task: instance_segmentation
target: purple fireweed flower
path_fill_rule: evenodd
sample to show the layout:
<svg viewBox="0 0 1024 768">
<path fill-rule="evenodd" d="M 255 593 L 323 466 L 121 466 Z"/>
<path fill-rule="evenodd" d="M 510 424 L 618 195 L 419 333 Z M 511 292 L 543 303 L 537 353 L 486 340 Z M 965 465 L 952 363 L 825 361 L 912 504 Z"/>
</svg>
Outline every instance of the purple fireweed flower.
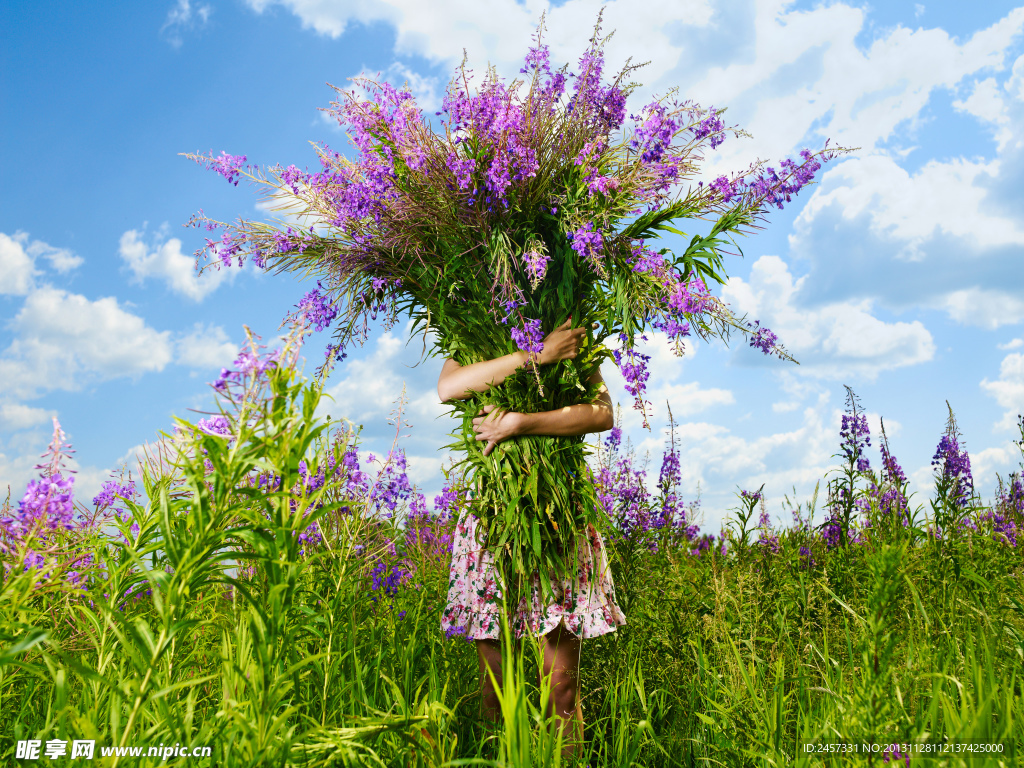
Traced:
<svg viewBox="0 0 1024 768">
<path fill-rule="evenodd" d="M 646 382 L 649 377 L 649 372 L 646 366 L 650 359 L 650 355 L 645 355 L 627 347 L 624 353 L 619 350 L 613 350 L 613 357 L 617 366 L 621 371 L 626 382 L 625 387 L 629 393 L 639 398 L 646 388 Z M 625 334 L 619 334 L 619 340 L 622 345 L 626 344 L 628 340 Z"/>
<path fill-rule="evenodd" d="M 793 159 L 781 160 L 779 173 L 772 166 L 759 171 L 752 182 L 742 177 L 728 178 L 724 176 L 718 178 L 708 186 L 713 195 L 721 197 L 722 203 L 728 203 L 735 198 L 740 198 L 742 203 L 749 205 L 767 205 L 783 209 L 783 202 L 791 202 L 792 198 L 805 186 L 813 181 L 814 176 L 824 162 L 830 161 L 835 153 L 829 152 L 816 158 L 807 149 L 799 151 L 803 161 L 798 165 Z"/>
<path fill-rule="evenodd" d="M 709 136 L 711 137 L 711 148 L 715 149 L 723 143 L 725 138 L 724 131 L 725 127 L 714 107 L 710 107 L 707 116 L 702 119 L 692 130 L 695 139 L 701 140 Z"/>
<path fill-rule="evenodd" d="M 377 602 L 379 596 L 392 597 L 397 595 L 400 586 L 410 580 L 412 576 L 408 571 L 394 564 L 387 564 L 381 559 L 371 572 L 372 586 L 371 600 Z"/>
<path fill-rule="evenodd" d="M 527 321 L 522 329 L 513 327 L 510 332 L 512 338 L 516 343 L 519 349 L 528 352 L 541 352 L 544 347 L 544 335 L 541 329 L 541 323 L 540 319 L 536 319 Z"/>
<path fill-rule="evenodd" d="M 866 416 L 857 414 L 851 405 L 851 413 L 842 416 L 840 436 L 841 440 L 841 449 L 845 457 L 849 460 L 856 458 L 856 465 L 857 471 L 867 471 L 869 467 L 869 461 L 863 454 L 866 449 L 871 444 L 868 424 Z"/>
<path fill-rule="evenodd" d="M 222 151 L 219 157 L 213 157 L 211 150 L 208 156 L 199 155 L 196 160 L 206 167 L 221 175 L 229 182 L 237 186 L 241 168 L 246 161 L 246 156 L 234 156 Z"/>
<path fill-rule="evenodd" d="M 299 315 L 312 326 L 315 332 L 320 332 L 329 327 L 338 313 L 337 307 L 332 303 L 320 292 L 324 289 L 318 281 L 318 288 L 306 293 L 297 305 Z"/>
<path fill-rule="evenodd" d="M 902 753 L 894 743 L 886 746 L 883 752 L 883 763 L 887 764 L 891 762 L 897 762 L 903 759 L 906 768 L 909 768 L 910 764 L 910 755 Z"/>
<path fill-rule="evenodd" d="M 821 528 L 823 540 L 828 550 L 835 549 L 840 545 L 842 534 L 842 525 L 838 515 L 833 515 Z"/>
<path fill-rule="evenodd" d="M 619 190 L 619 183 L 617 179 L 613 177 L 601 176 L 595 176 L 587 180 L 588 191 L 592 196 L 599 193 L 608 197 L 611 192 Z"/>
<path fill-rule="evenodd" d="M 446 485 L 442 493 L 434 499 L 434 514 L 427 510 L 425 498 L 421 493 L 414 494 L 406 524 L 406 552 L 418 550 L 430 557 L 438 558 L 451 554 L 454 538 L 453 533 L 450 529 L 450 523 L 454 518 L 452 510 L 459 502 L 460 494 Z"/>
<path fill-rule="evenodd" d="M 603 236 L 600 230 L 595 230 L 593 223 L 587 223 L 570 234 L 572 249 L 582 258 L 587 260 L 596 267 L 600 265 L 604 244 Z"/>
<path fill-rule="evenodd" d="M 95 496 L 92 501 L 95 506 L 100 509 L 111 507 L 118 503 L 118 498 L 135 499 L 137 495 L 134 481 L 130 480 L 125 484 L 121 484 L 113 480 L 108 480 L 103 483 L 100 493 Z"/>
<path fill-rule="evenodd" d="M 633 137 L 628 144 L 640 155 L 643 163 L 652 164 L 660 161 L 668 149 L 678 127 L 676 120 L 668 114 L 667 108 L 657 102 L 653 102 L 644 107 L 639 116 L 630 116 L 636 125 Z"/>
<path fill-rule="evenodd" d="M 409 498 L 412 492 L 412 486 L 406 472 L 406 457 L 403 449 L 399 449 L 389 453 L 384 465 L 377 478 L 367 495 L 367 502 L 374 505 L 379 512 L 385 507 L 388 511 L 382 515 L 389 518 L 397 507 L 399 502 Z M 368 462 L 374 462 L 373 454 L 368 454 Z"/>
<path fill-rule="evenodd" d="M 73 528 L 74 509 L 73 492 L 74 476 L 63 477 L 59 472 L 52 475 L 28 482 L 25 494 L 19 502 L 15 518 L 5 527 L 13 534 L 18 537 L 62 529 L 69 530 Z"/>
<path fill-rule="evenodd" d="M 779 554 L 780 548 L 778 537 L 772 530 L 769 516 L 767 512 L 762 512 L 759 519 L 759 528 L 760 532 L 757 544 L 763 548 L 765 552 L 769 552 L 773 554 Z"/>
<path fill-rule="evenodd" d="M 677 315 L 692 314 L 699 314 L 705 312 L 712 301 L 710 292 L 703 280 L 695 278 L 685 283 L 673 282 L 667 295 L 666 306 L 671 312 Z"/>
<path fill-rule="evenodd" d="M 949 482 L 951 490 L 950 499 L 958 506 L 962 507 L 966 506 L 974 491 L 973 480 L 969 456 L 966 448 L 961 449 L 956 436 L 947 434 L 941 438 L 931 463 L 940 479 Z"/>
<path fill-rule="evenodd" d="M 621 428 L 617 426 L 613 426 L 609 432 L 609 434 L 605 441 L 607 448 L 613 451 L 617 450 L 621 442 Z"/>
<path fill-rule="evenodd" d="M 465 636 L 467 632 L 467 628 L 465 626 L 457 625 L 449 625 L 445 630 L 446 639 L 451 639 L 458 636 Z"/>
<path fill-rule="evenodd" d="M 195 426 L 200 431 L 210 435 L 225 437 L 231 437 L 231 425 L 228 419 L 224 415 L 219 415 L 208 418 L 200 419 Z"/>
<path fill-rule="evenodd" d="M 807 569 L 813 568 L 816 564 L 811 551 L 807 546 L 800 546 L 799 555 L 802 568 Z"/>
<path fill-rule="evenodd" d="M 525 306 L 525 302 L 514 300 L 516 299 L 509 299 L 500 303 L 500 305 L 505 312 L 504 317 L 499 321 L 503 324 L 507 325 L 510 318 L 512 317 L 512 313 L 519 307 Z"/>
<path fill-rule="evenodd" d="M 766 327 L 762 327 L 758 319 L 754 325 L 748 325 L 751 331 L 749 346 L 760 349 L 765 355 L 769 355 L 777 351 L 777 337 L 771 330 Z"/>
<path fill-rule="evenodd" d="M 295 165 L 289 165 L 280 175 L 282 182 L 291 188 L 293 194 L 299 195 L 299 185 L 307 183 L 309 179 L 309 175 L 299 170 Z"/>
<path fill-rule="evenodd" d="M 215 241 L 208 238 L 205 239 L 208 251 L 219 259 L 224 267 L 232 267 L 234 263 L 234 257 L 243 252 L 246 241 L 245 235 L 235 236 L 228 232 L 223 232 L 219 241 Z M 237 265 L 242 266 L 244 262 L 244 255 L 239 255 Z"/>
<path fill-rule="evenodd" d="M 447 165 L 454 177 L 458 188 L 464 190 L 469 188 L 472 182 L 472 175 L 476 168 L 476 161 L 471 158 L 460 158 L 455 152 L 448 154 Z"/>
<path fill-rule="evenodd" d="M 258 378 L 263 376 L 269 370 L 277 366 L 282 350 L 275 350 L 262 356 L 258 351 L 242 349 L 233 363 L 234 369 L 224 368 L 213 386 L 217 391 L 225 392 L 230 384 L 241 384 L 247 377 Z"/>
<path fill-rule="evenodd" d="M 550 258 L 547 254 L 536 250 L 531 250 L 523 254 L 523 259 L 531 282 L 531 286 L 534 290 L 544 278 Z"/>
<path fill-rule="evenodd" d="M 468 503 L 469 488 L 459 488 L 446 483 L 442 488 L 442 492 L 434 498 L 433 502 L 434 510 L 440 514 L 445 520 L 457 517 L 459 510 Z"/>
<path fill-rule="evenodd" d="M 695 541 L 696 546 L 691 549 L 690 552 L 691 556 L 700 557 L 706 552 L 710 552 L 714 544 L 715 537 L 713 535 L 705 534 Z"/>
</svg>

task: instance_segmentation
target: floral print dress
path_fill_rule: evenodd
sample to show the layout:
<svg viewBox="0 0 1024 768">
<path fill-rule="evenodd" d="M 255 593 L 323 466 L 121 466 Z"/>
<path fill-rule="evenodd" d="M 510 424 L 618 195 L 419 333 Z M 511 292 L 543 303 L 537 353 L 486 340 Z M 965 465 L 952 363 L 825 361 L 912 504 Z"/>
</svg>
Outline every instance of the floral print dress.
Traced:
<svg viewBox="0 0 1024 768">
<path fill-rule="evenodd" d="M 581 539 L 579 549 L 580 572 L 578 585 L 570 576 L 560 580 L 552 578 L 553 598 L 546 604 L 541 604 L 538 573 L 533 573 L 530 606 L 523 598 L 517 617 L 515 635 L 520 636 L 522 623 L 526 623 L 535 636 L 546 635 L 563 622 L 568 630 L 577 637 L 589 638 L 615 631 L 617 626 L 626 624 L 625 616 L 616 602 L 614 586 L 602 536 L 590 525 L 586 536 Z M 458 522 L 453 543 L 447 604 L 442 617 L 441 628 L 450 637 L 458 633 L 469 640 L 501 638 L 501 591 L 493 556 L 477 539 L 478 518 L 467 512 Z"/>
</svg>

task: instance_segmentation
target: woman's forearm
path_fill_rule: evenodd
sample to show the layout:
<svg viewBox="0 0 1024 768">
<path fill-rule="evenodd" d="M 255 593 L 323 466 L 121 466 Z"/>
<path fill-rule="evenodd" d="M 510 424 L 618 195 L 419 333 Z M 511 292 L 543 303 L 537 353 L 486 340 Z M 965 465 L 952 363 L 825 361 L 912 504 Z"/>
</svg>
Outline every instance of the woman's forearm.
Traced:
<svg viewBox="0 0 1024 768">
<path fill-rule="evenodd" d="M 564 407 L 560 409 L 536 413 L 521 413 L 516 431 L 517 435 L 534 435 L 571 436 L 610 429 L 614 424 L 614 415 L 610 404 L 603 401 L 595 404 L 580 404 Z"/>
<path fill-rule="evenodd" d="M 472 392 L 481 392 L 500 384 L 520 367 L 527 364 L 529 360 L 527 352 L 519 351 L 502 357 L 453 368 L 450 372 L 444 372 L 438 384 L 438 394 L 442 402 L 455 399 L 460 400 L 470 397 Z"/>
</svg>

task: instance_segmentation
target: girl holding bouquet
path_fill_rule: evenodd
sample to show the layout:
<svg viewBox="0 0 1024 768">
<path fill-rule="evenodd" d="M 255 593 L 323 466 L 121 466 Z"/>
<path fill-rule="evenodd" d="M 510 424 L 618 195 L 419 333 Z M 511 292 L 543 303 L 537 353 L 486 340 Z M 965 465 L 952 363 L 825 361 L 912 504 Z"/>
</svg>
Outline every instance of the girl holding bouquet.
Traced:
<svg viewBox="0 0 1024 768">
<path fill-rule="evenodd" d="M 607 634 L 627 622 L 617 603 L 603 540 L 593 526 L 588 526 L 587 535 L 579 543 L 579 571 L 574 578 L 552 579 L 553 599 L 541 603 L 538 574 L 533 574 L 531 601 L 523 599 L 517 610 L 517 640 L 523 625 L 528 625 L 533 635 L 543 639 L 543 676 L 551 675 L 552 691 L 546 716 L 556 715 L 562 729 L 572 720 L 573 735 L 566 747 L 566 754 L 574 753 L 574 742 L 582 744 L 583 726 L 579 694 L 579 670 L 581 639 Z M 502 597 L 492 553 L 484 546 L 476 515 L 468 513 L 459 520 L 453 548 L 447 604 L 441 626 L 450 635 L 464 630 L 466 638 L 475 641 L 479 660 L 483 715 L 496 721 L 499 711 L 498 697 L 487 671 L 488 667 L 500 682 L 502 655 L 499 641 Z M 525 435 L 569 436 L 608 430 L 613 426 L 612 401 L 598 369 L 588 382 L 600 385 L 600 396 L 595 404 L 580 404 L 540 413 L 516 413 L 485 405 L 480 416 L 473 419 L 476 441 L 486 441 L 485 456 L 501 441 Z M 529 361 L 528 353 L 522 351 L 465 366 L 447 358 L 439 377 L 438 392 L 441 401 L 462 400 L 498 384 Z M 571 318 L 547 335 L 536 360 L 540 366 L 575 357 L 586 328 L 571 328 Z"/>
</svg>

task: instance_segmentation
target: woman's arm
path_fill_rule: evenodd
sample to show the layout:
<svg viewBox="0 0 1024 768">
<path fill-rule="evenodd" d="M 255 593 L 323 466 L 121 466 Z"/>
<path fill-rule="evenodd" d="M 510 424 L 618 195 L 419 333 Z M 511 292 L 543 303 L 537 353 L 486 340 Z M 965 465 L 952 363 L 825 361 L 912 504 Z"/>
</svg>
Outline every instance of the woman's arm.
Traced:
<svg viewBox="0 0 1024 768">
<path fill-rule="evenodd" d="M 614 425 L 614 414 L 610 394 L 598 369 L 587 382 L 600 384 L 598 403 L 590 404 L 580 404 L 563 407 L 562 409 L 529 414 L 519 414 L 517 435 L 545 435 L 568 436 L 608 430 Z"/>
<path fill-rule="evenodd" d="M 600 383 L 598 402 L 593 404 L 579 404 L 556 410 L 530 414 L 507 411 L 495 411 L 493 405 L 485 405 L 483 411 L 486 415 L 473 418 L 476 439 L 488 441 L 482 453 L 487 456 L 498 442 L 515 436 L 532 435 L 571 436 L 610 429 L 614 424 L 614 416 L 610 394 L 598 369 L 590 378 L 589 383 Z"/>
<path fill-rule="evenodd" d="M 528 352 L 520 351 L 499 358 L 461 366 L 451 358 L 445 361 L 438 382 L 438 395 L 442 402 L 456 399 L 460 400 L 469 398 L 474 391 L 481 392 L 492 386 L 497 386 L 520 367 L 530 362 Z M 543 349 L 537 356 L 537 362 L 541 365 L 576 356 L 579 342 L 586 333 L 584 328 L 570 328 L 571 317 L 565 323 L 554 330 L 544 339 Z"/>
</svg>

